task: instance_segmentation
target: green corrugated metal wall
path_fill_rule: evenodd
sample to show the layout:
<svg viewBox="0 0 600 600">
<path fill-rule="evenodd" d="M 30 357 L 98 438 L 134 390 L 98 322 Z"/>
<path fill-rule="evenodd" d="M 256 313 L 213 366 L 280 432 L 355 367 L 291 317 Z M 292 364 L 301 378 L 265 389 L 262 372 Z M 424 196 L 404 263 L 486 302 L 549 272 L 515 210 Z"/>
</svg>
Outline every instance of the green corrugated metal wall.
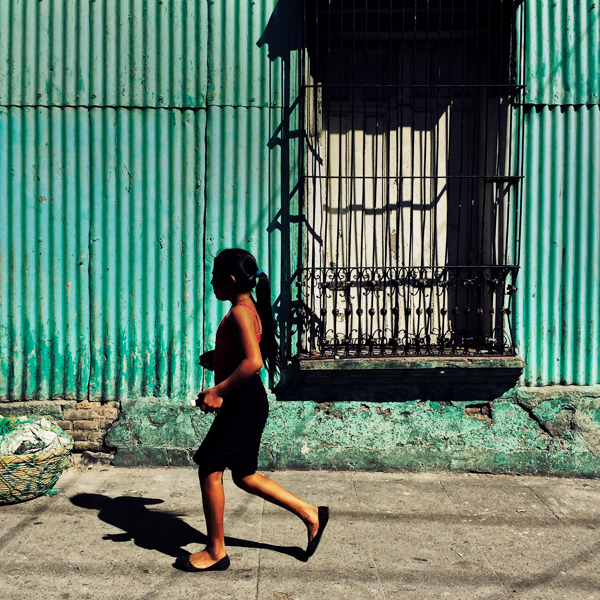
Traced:
<svg viewBox="0 0 600 600">
<path fill-rule="evenodd" d="M 525 117 L 525 145 L 521 264 L 516 308 L 517 318 L 517 342 L 522 358 L 526 361 L 525 380 L 532 385 L 544 385 L 552 383 L 579 384 L 593 384 L 600 381 L 600 159 L 600 106 L 562 107 L 542 106 L 529 109 Z"/>
<path fill-rule="evenodd" d="M 32 2 L 15 0 L 4 0 L 0 4 L 0 29 L 2 42 L 0 49 L 0 104 L 19 106 L 180 107 L 192 108 L 204 106 L 206 97 L 207 37 L 207 0 L 166 0 L 154 2 L 143 0 L 96 0 L 89 2 L 70 0 Z"/>
<path fill-rule="evenodd" d="M 523 67 L 526 86 L 525 95 L 526 103 L 540 105 L 598 105 L 600 97 L 600 6 L 596 0 L 523 0 L 526 19 L 527 50 Z"/>
<path fill-rule="evenodd" d="M 521 256 L 515 312 L 518 350 L 526 364 L 523 381 L 530 385 L 567 384 L 590 385 L 600 383 L 600 307 L 598 296 L 600 284 L 600 5 L 594 2 L 573 2 L 569 0 L 526 0 L 523 6 L 526 22 L 526 57 L 523 65 L 525 80 L 524 172 Z"/>
<path fill-rule="evenodd" d="M 260 43 L 276 2 L 213 3 L 206 0 L 121 1 L 111 0 L 25 3 L 13 0 L 0 4 L 0 51 L 0 155 L 0 241 L 0 399 L 115 398 L 126 396 L 184 397 L 195 394 L 202 383 L 196 356 L 211 344 L 223 308 L 214 300 L 209 283 L 213 257 L 222 247 L 241 245 L 256 253 L 263 268 L 271 274 L 277 288 L 289 265 L 281 259 L 281 182 L 282 60 L 269 55 L 269 44 Z M 282 318 L 289 312 L 278 302 Z"/>
<path fill-rule="evenodd" d="M 196 0 L 63 2 L 23 2 L 8 0 L 0 8 L 0 68 L 0 172 L 0 397 L 6 399 L 137 395 L 183 397 L 201 385 L 196 354 L 211 343 L 222 309 L 207 292 L 212 258 L 221 247 L 240 244 L 255 252 L 274 278 L 280 319 L 288 318 L 290 298 L 281 294 L 289 280 L 297 175 L 291 160 L 296 122 L 282 128 L 296 92 L 283 83 L 296 81 L 297 72 L 284 74 L 284 58 L 297 49 L 290 29 L 299 4 L 272 0 L 245 2 Z M 588 384 L 599 383 L 598 356 L 600 333 L 597 293 L 600 269 L 598 235 L 600 119 L 598 101 L 598 7 L 593 3 L 541 0 L 527 0 L 521 6 L 526 15 L 528 52 L 523 67 L 527 85 L 526 108 L 521 269 L 515 319 L 519 350 L 527 362 L 524 382 L 542 385 L 554 382 Z M 556 30 L 564 33 L 558 44 Z"/>
<path fill-rule="evenodd" d="M 203 259 L 202 237 L 196 234 L 204 228 L 204 165 L 205 112 L 188 110 L 12 107 L 0 109 L 0 147 L 7 158 L 0 167 L 0 185 L 8 192 L 0 204 L 2 343 L 1 379 L 2 395 L 10 398 L 117 397 L 127 392 L 158 396 L 182 393 L 201 375 L 194 359 L 202 345 Z"/>
</svg>

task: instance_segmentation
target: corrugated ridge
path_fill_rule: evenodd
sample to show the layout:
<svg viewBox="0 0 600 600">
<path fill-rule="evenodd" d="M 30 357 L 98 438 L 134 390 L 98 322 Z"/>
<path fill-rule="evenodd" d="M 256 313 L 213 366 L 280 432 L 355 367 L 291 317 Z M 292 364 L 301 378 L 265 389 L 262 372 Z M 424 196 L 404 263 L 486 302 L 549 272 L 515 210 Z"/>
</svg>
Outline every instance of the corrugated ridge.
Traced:
<svg viewBox="0 0 600 600">
<path fill-rule="evenodd" d="M 214 258 L 220 250 L 232 247 L 241 247 L 253 253 L 271 281 L 274 302 L 279 297 L 281 282 L 281 236 L 279 224 L 280 186 L 272 183 L 281 177 L 280 154 L 279 146 L 269 149 L 268 145 L 279 111 L 267 108 L 210 107 L 207 111 L 206 221 L 205 264 L 207 298 L 206 303 L 205 333 L 209 345 L 214 343 L 216 328 L 229 307 L 213 297 L 210 282 Z"/>
<path fill-rule="evenodd" d="M 276 300 L 282 279 L 280 203 L 281 155 L 281 110 L 275 108 L 281 101 L 281 62 L 256 45 L 275 2 L 269 1 L 241 6 L 242 23 L 234 18 L 238 7 L 231 3 L 228 17 L 220 7 L 208 22 L 208 3 L 198 0 L 171 4 L 110 1 L 25 4 L 12 0 L 0 6 L 0 34 L 11 43 L 0 46 L 0 61 L 11 68 L 0 71 L 0 110 L 0 151 L 11 160 L 0 162 L 0 181 L 9 192 L 7 202 L 0 202 L 0 265 L 6 266 L 0 274 L 0 338 L 5 349 L 0 362 L 0 393 L 4 399 L 152 396 L 186 396 L 196 392 L 202 377 L 196 358 L 202 349 L 212 345 L 220 314 L 209 285 L 213 254 L 223 246 L 240 245 L 253 251 L 273 281 Z M 208 70 L 207 35 L 225 44 L 213 56 L 213 71 L 236 60 L 235 78 L 221 80 L 226 94 L 218 101 L 238 103 L 245 108 L 211 108 L 211 134 L 205 136 L 206 110 L 186 110 L 186 106 L 203 106 Z M 250 24 L 251 33 L 238 39 L 232 31 L 244 32 L 244 23 Z M 204 228 L 205 210 L 215 223 Z M 172 111 L 151 107 L 174 104 Z M 209 162 L 210 176 L 205 177 L 205 161 Z M 202 97 L 194 96 L 200 85 Z"/>
<path fill-rule="evenodd" d="M 525 113 L 525 140 L 521 271 L 519 277 L 516 315 L 518 348 L 526 363 L 524 382 L 530 385 L 567 384 L 590 385 L 600 383 L 600 304 L 599 299 L 600 279 L 600 159 L 600 106 L 587 107 L 539 108 Z"/>
<path fill-rule="evenodd" d="M 96 0 L 92 2 L 69 0 L 58 2 L 21 2 L 17 0 L 3 0 L 0 4 L 0 94 L 0 105 L 31 106 L 181 107 L 196 108 L 206 106 L 206 42 L 201 27 L 206 21 L 206 2 L 202 0 L 182 0 L 178 2 L 147 2 L 143 0 Z"/>
<path fill-rule="evenodd" d="M 523 6 L 526 14 L 526 40 L 527 46 L 523 68 L 526 88 L 525 93 L 525 104 L 572 105 L 586 104 L 595 105 L 600 104 L 600 11 L 600 3 L 593 1 L 554 0 L 526 0 Z"/>
<path fill-rule="evenodd" d="M 281 95 L 282 81 L 280 74 L 281 59 L 270 51 L 269 39 L 259 46 L 277 0 L 262 0 L 254 2 L 238 2 L 234 0 L 209 3 L 208 16 L 210 23 L 210 33 L 208 37 L 208 72 L 209 88 L 207 103 L 214 106 L 259 107 L 280 106 L 283 100 Z M 275 62 L 279 68 L 271 69 L 271 62 Z"/>
<path fill-rule="evenodd" d="M 0 108 L 0 149 L 9 160 L 0 162 L 0 185 L 8 191 L 7 202 L 0 202 L 0 307 L 0 334 L 3 352 L 0 362 L 0 391 L 9 400 L 37 398 L 119 398 L 127 395 L 185 397 L 200 386 L 201 372 L 196 360 L 203 343 L 202 311 L 203 251 L 196 232 L 203 230 L 204 137 L 205 111 L 57 108 Z"/>
</svg>

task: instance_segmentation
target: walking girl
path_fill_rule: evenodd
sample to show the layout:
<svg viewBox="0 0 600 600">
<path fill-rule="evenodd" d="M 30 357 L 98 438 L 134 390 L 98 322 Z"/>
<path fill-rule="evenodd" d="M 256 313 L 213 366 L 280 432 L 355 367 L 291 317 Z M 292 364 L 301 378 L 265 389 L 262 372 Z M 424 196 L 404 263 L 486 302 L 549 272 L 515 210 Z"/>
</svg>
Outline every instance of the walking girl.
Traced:
<svg viewBox="0 0 600 600">
<path fill-rule="evenodd" d="M 268 399 L 259 374 L 264 363 L 270 374 L 274 376 L 281 364 L 272 313 L 270 284 L 267 275 L 259 268 L 253 255 L 241 248 L 221 251 L 215 259 L 211 282 L 217 300 L 231 302 L 231 308 L 218 327 L 214 352 L 203 355 L 203 364 L 214 371 L 216 385 L 199 393 L 196 403 L 203 411 L 217 413 L 214 421 L 193 460 L 199 465 L 199 474 L 208 540 L 205 550 L 176 559 L 176 567 L 191 572 L 226 570 L 230 564 L 225 544 L 223 520 L 225 499 L 222 479 L 225 468 L 230 468 L 234 483 L 240 488 L 286 509 L 299 517 L 307 528 L 308 542 L 306 553 L 307 560 L 316 551 L 329 517 L 328 507 L 314 506 L 297 497 L 270 479 L 256 472 L 260 441 L 268 414 Z M 251 294 L 255 288 L 256 300 Z"/>
</svg>

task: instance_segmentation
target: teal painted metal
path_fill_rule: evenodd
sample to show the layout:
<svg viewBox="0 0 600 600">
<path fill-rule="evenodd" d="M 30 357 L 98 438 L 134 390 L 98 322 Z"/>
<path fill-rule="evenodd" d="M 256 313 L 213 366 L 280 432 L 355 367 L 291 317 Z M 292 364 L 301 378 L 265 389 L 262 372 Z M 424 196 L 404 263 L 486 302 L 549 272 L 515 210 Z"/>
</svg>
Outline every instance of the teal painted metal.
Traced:
<svg viewBox="0 0 600 600">
<path fill-rule="evenodd" d="M 289 127 L 297 128 L 297 110 L 291 121 L 282 104 L 294 102 L 292 88 L 281 85 L 283 73 L 296 82 L 298 61 L 281 44 L 281 17 L 272 22 L 273 1 L 230 7 L 229 14 L 203 0 L 150 4 L 140 0 L 22 4 L 13 0 L 0 6 L 0 31 L 10 43 L 0 48 L 0 153 L 7 158 L 0 166 L 0 212 L 0 347 L 0 399 L 7 400 L 67 398 L 118 399 L 128 396 L 184 399 L 198 390 L 204 376 L 196 362 L 199 352 L 214 343 L 214 332 L 225 307 L 217 305 L 209 283 L 213 256 L 223 247 L 237 245 L 253 250 L 272 279 L 276 313 L 281 324 L 290 320 L 290 205 L 298 202 L 297 174 L 289 165 L 296 141 Z M 204 108 L 207 86 L 217 79 L 221 97 L 211 97 L 210 109 Z M 250 26 L 248 35 L 236 36 L 242 16 Z M 208 67 L 208 36 L 212 38 L 210 79 Z M 231 73 L 218 70 L 236 64 Z M 161 105 L 177 106 L 173 109 L 156 109 Z"/>
<path fill-rule="evenodd" d="M 380 385 L 377 401 L 373 400 L 373 386 L 359 385 L 353 387 L 350 395 L 362 398 L 349 400 L 347 391 L 328 386 L 330 401 L 294 400 L 282 401 L 270 396 L 270 414 L 261 444 L 258 466 L 262 469 L 299 469 L 409 471 L 470 471 L 490 473 L 522 473 L 588 477 L 597 477 L 600 469 L 600 388 L 559 386 L 547 388 L 521 388 L 491 402 L 457 400 L 444 402 L 412 398 L 399 403 L 397 390 Z M 119 449 L 114 463 L 122 466 L 157 465 L 193 465 L 191 458 L 201 438 L 212 422 L 212 417 L 195 408 L 187 408 L 146 398 L 125 400 L 120 418 L 107 435 L 110 443 Z"/>
<path fill-rule="evenodd" d="M 207 60 L 206 42 L 207 0 L 166 0 L 151 2 L 144 0 L 98 0 L 83 2 L 78 0 L 38 1 L 2 0 L 0 7 L 0 105 L 37 106 L 185 107 L 194 108 L 205 106 L 206 98 Z"/>
<path fill-rule="evenodd" d="M 527 49 L 523 66 L 525 85 L 525 103 L 559 105 L 600 104 L 600 4 L 595 0 L 526 0 L 522 8 L 525 12 Z"/>
<path fill-rule="evenodd" d="M 89 287 L 87 236 L 81 233 L 89 229 L 90 203 L 79 195 L 86 182 L 85 164 L 89 155 L 87 110 L 0 109 L 0 146 L 3 159 L 0 163 L 0 188 L 2 192 L 0 222 L 0 346 L 3 350 L 0 365 L 0 391 L 10 399 L 54 395 L 78 395 L 86 385 L 89 368 L 89 337 L 86 319 L 89 307 L 86 291 Z M 78 132 L 67 136 L 65 132 Z"/>
<path fill-rule="evenodd" d="M 255 107 L 282 106 L 283 63 L 280 59 L 280 45 L 269 44 L 273 37 L 266 30 L 278 0 L 262 0 L 254 2 L 241 2 L 234 0 L 225 0 L 221 2 L 210 2 L 208 8 L 209 29 L 208 40 L 208 83 L 207 104 L 216 106 Z M 291 3 L 282 0 L 281 5 Z M 278 34 L 285 35 L 285 29 Z M 301 21 L 296 24 L 301 27 Z"/>
<path fill-rule="evenodd" d="M 262 268 L 271 279 L 274 304 L 280 309 L 280 294 L 287 278 L 283 270 L 285 263 L 282 259 L 282 239 L 287 233 L 281 226 L 281 146 L 276 144 L 268 148 L 281 121 L 281 110 L 262 108 L 209 107 L 207 111 L 206 192 L 205 267 L 207 292 L 204 321 L 207 349 L 213 347 L 216 329 L 228 307 L 217 301 L 212 292 L 210 280 L 214 258 L 220 250 L 230 247 L 242 247 L 253 253 Z"/>
<path fill-rule="evenodd" d="M 205 115 L 204 111 L 59 108 L 0 108 L 0 151 L 7 159 L 0 162 L 0 189 L 9 191 L 0 202 L 0 345 L 3 349 L 0 365 L 0 397 L 10 400 L 37 398 L 119 398 L 128 394 L 140 396 L 186 396 L 200 385 L 201 375 L 197 359 L 203 340 L 204 259 L 201 232 L 204 226 L 204 157 Z"/>
<path fill-rule="evenodd" d="M 525 113 L 525 138 L 523 204 L 521 240 L 521 269 L 518 280 L 519 289 L 516 301 L 516 324 L 518 352 L 525 361 L 524 381 L 530 385 L 567 384 L 593 385 L 600 381 L 600 210 L 600 106 L 531 109 Z"/>
<path fill-rule="evenodd" d="M 207 349 L 213 344 L 216 328 L 226 308 L 212 296 L 209 282 L 213 258 L 219 250 L 238 245 L 253 252 L 271 279 L 275 314 L 285 348 L 291 347 L 289 324 L 291 318 L 292 280 L 298 253 L 294 243 L 299 215 L 298 158 L 299 104 L 297 100 L 300 79 L 299 72 L 303 51 L 302 0 L 265 0 L 243 3 L 227 0 L 222 3 L 210 2 L 208 8 L 209 29 L 208 44 L 206 227 L 205 233 L 207 288 L 205 321 Z"/>
</svg>

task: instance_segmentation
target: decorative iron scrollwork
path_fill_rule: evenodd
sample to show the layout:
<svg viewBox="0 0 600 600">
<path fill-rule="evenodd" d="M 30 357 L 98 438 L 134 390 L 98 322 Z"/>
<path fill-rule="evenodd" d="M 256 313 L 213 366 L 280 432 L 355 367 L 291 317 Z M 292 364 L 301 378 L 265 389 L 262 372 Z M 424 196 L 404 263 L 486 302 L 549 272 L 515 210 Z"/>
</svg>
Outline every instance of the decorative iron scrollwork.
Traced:
<svg viewBox="0 0 600 600">
<path fill-rule="evenodd" d="M 478 267 L 366 268 L 325 268 L 303 269 L 298 279 L 304 303 L 298 312 L 301 355 L 309 357 L 337 356 L 341 357 L 431 355 L 515 355 L 510 319 L 510 303 L 517 266 L 487 267 Z"/>
</svg>

